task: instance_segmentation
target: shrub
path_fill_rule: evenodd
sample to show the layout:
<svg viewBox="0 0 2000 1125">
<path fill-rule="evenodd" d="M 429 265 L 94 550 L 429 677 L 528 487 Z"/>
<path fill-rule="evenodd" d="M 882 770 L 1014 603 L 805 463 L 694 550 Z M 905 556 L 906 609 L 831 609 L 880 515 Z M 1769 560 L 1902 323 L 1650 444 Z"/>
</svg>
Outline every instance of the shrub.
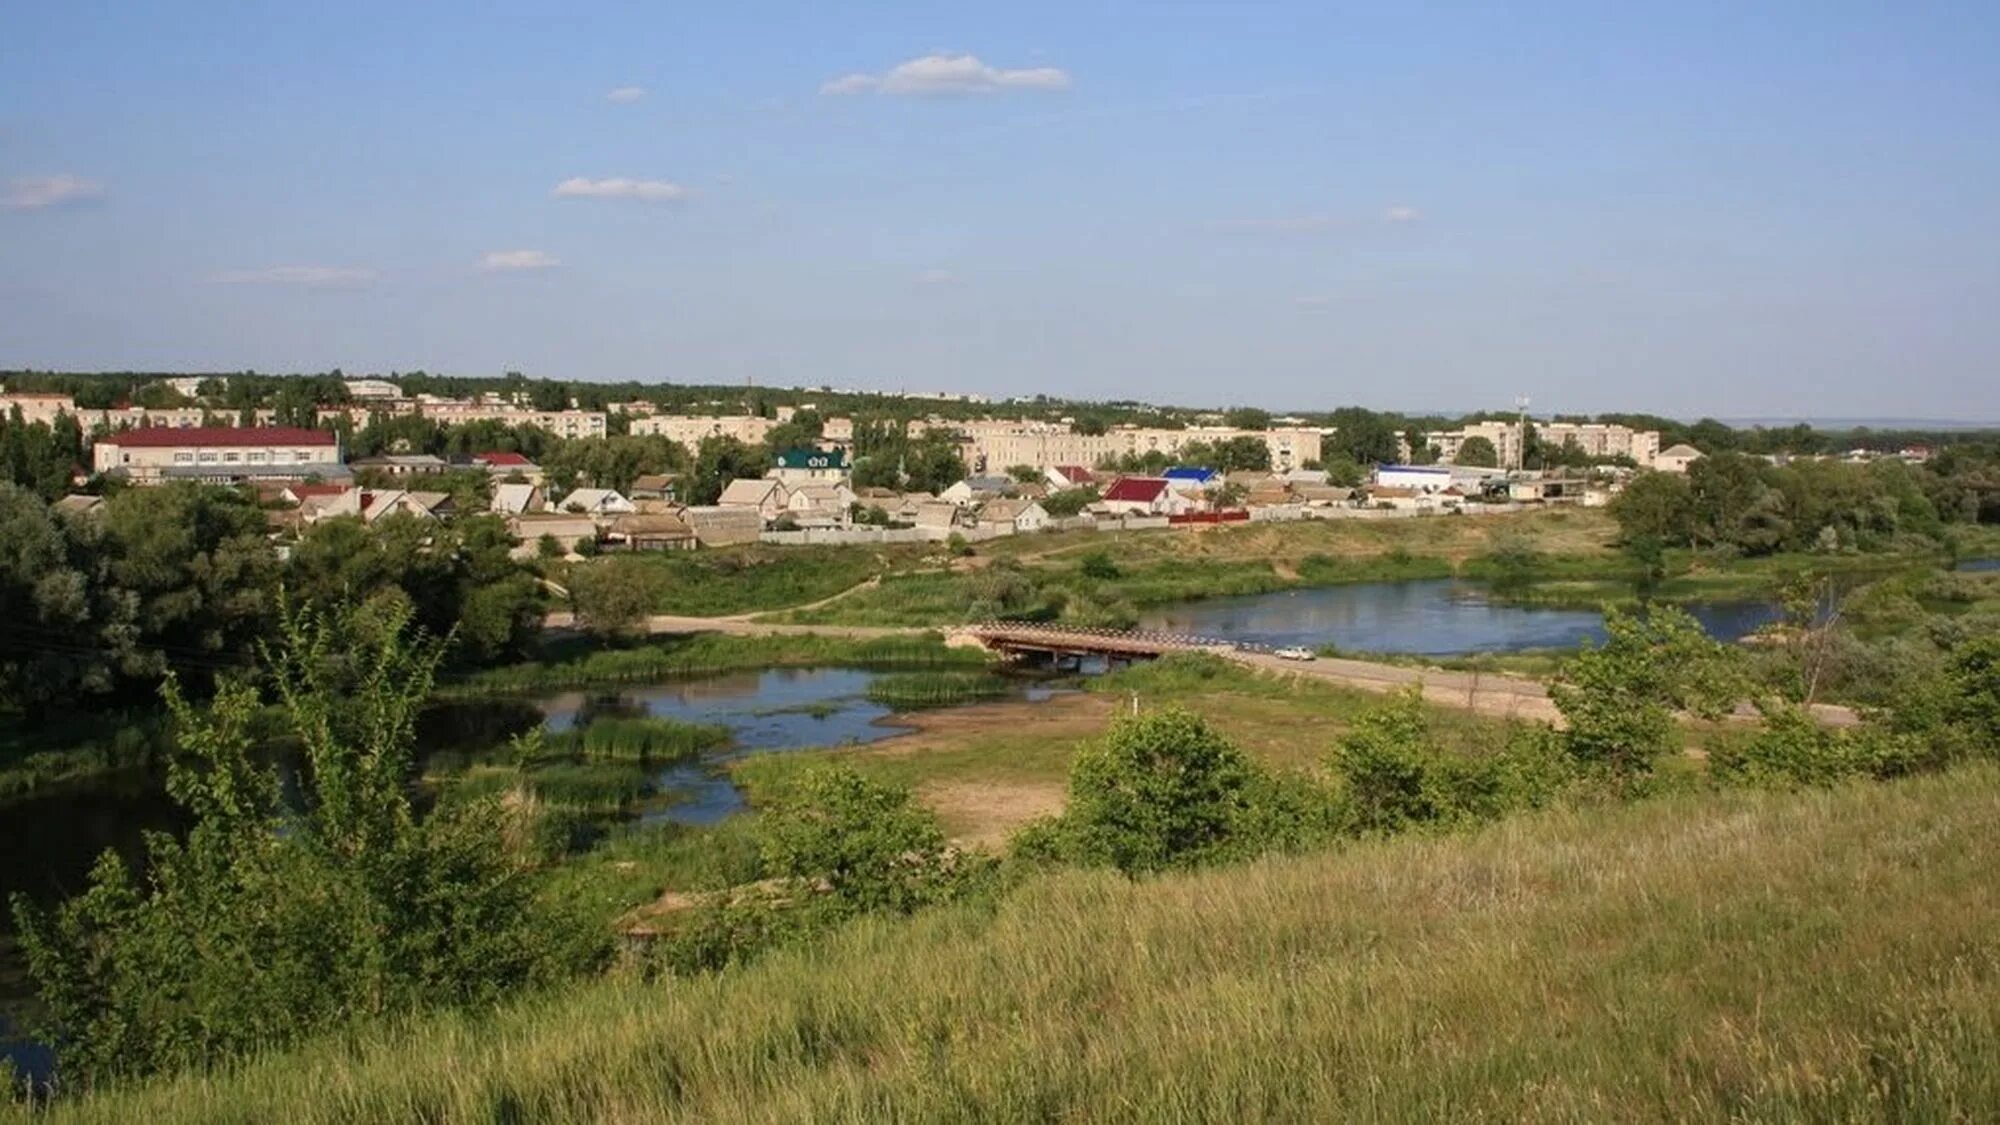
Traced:
<svg viewBox="0 0 2000 1125">
<path fill-rule="evenodd" d="M 1824 787 L 1855 777 L 1882 779 L 1903 776 L 1940 764 L 1938 750 L 1922 738 L 1873 728 L 1837 730 L 1824 727 L 1802 708 L 1782 703 L 1766 707 L 1764 727 L 1748 737 L 1732 740 L 1711 750 L 1709 761 L 1711 775 L 1724 782 L 1769 787 Z"/>
<path fill-rule="evenodd" d="M 1097 550 L 1087 554 L 1080 560 L 1079 571 L 1083 576 L 1098 580 L 1114 580 L 1120 577 L 1122 573 L 1107 551 Z"/>
<path fill-rule="evenodd" d="M 964 869 L 946 849 L 943 833 L 930 813 L 913 804 L 908 790 L 877 784 L 844 766 L 811 769 L 761 814 L 762 854 L 768 869 L 791 882 L 798 895 L 818 898 L 837 914 L 882 910 L 907 911 L 951 896 Z"/>
<path fill-rule="evenodd" d="M 1675 747 L 1678 731 L 1673 717 L 1676 708 L 1711 717 L 1727 712 L 1744 690 L 1743 672 L 1737 656 L 1710 638 L 1684 610 L 1660 606 L 1639 617 L 1608 606 L 1605 612 L 1606 642 L 1585 648 L 1565 664 L 1549 694 L 1567 722 L 1566 744 L 1576 760 L 1626 782 L 1650 772 L 1656 760 Z"/>
<path fill-rule="evenodd" d="M 1067 819 L 1075 856 L 1085 862 L 1109 864 L 1129 874 L 1196 865 L 1213 857 L 1230 841 L 1232 829 L 1243 821 L 1247 791 L 1256 770 L 1241 751 L 1210 729 L 1202 719 L 1183 710 L 1171 709 L 1118 720 L 1106 735 L 1081 749 L 1071 770 Z"/>
</svg>

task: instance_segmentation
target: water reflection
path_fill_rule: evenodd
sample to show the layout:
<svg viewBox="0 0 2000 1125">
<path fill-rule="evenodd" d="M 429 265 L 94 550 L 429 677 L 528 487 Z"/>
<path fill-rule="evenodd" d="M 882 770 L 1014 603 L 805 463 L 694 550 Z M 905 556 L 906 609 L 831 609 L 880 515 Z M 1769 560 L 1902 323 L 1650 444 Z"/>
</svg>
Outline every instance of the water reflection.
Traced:
<svg viewBox="0 0 2000 1125">
<path fill-rule="evenodd" d="M 1337 586 L 1204 600 L 1156 609 L 1142 616 L 1141 627 L 1278 646 L 1331 644 L 1348 651 L 1438 656 L 1573 647 L 1585 641 L 1601 641 L 1605 635 L 1601 613 L 1592 610 L 1499 604 L 1486 600 L 1477 586 L 1447 579 Z M 1777 607 L 1761 602 L 1702 603 L 1685 607 L 1712 635 L 1731 642 L 1778 618 Z"/>
</svg>

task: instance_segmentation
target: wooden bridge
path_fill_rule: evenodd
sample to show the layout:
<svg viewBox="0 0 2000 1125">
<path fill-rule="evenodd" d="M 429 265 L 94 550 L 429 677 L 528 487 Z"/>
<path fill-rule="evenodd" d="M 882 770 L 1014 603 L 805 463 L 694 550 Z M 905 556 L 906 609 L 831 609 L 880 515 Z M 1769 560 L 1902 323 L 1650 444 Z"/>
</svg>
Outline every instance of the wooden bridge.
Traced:
<svg viewBox="0 0 2000 1125">
<path fill-rule="evenodd" d="M 1170 652 L 1204 651 L 1218 653 L 1261 651 L 1263 646 L 1241 644 L 1220 638 L 1157 631 L 1061 626 L 1027 622 L 989 621 L 966 627 L 957 633 L 1000 653 L 1017 656 L 1047 656 L 1059 661 L 1094 657 L 1114 661 L 1152 659 Z"/>
</svg>

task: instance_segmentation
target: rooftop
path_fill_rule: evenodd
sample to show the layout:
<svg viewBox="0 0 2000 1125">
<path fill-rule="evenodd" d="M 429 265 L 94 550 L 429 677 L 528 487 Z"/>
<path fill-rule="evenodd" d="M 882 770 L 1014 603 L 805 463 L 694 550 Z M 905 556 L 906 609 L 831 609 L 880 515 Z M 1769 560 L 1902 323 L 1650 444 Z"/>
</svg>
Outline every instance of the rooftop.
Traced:
<svg viewBox="0 0 2000 1125">
<path fill-rule="evenodd" d="M 337 437 L 329 431 L 296 427 L 234 427 L 204 426 L 182 428 L 152 427 L 129 430 L 113 434 L 100 440 L 105 444 L 129 448 L 199 446 L 239 447 L 324 446 L 337 444 Z"/>
</svg>

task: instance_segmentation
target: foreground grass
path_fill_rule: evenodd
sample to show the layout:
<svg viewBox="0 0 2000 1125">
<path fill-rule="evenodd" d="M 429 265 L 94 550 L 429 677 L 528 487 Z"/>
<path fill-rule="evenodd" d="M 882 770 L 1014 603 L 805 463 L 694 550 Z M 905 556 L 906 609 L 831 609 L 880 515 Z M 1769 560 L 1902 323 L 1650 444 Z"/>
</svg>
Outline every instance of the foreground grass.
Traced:
<svg viewBox="0 0 2000 1125">
<path fill-rule="evenodd" d="M 1986 768 L 1905 782 L 1796 795 L 1733 792 L 1517 818 L 1472 835 L 1363 844 L 1346 851 L 1137 883 L 1098 873 L 1032 879 L 993 907 L 948 909 L 903 922 L 872 922 L 716 977 L 649 984 L 616 978 L 477 1016 L 444 1016 L 310 1046 L 227 1071 L 78 1100 L 48 1115 L 52 1121 L 909 1120 L 1276 1120 L 1993 1119 L 2000 1101 L 2000 877 L 1991 825 L 2000 814 L 2000 772 Z"/>
</svg>

